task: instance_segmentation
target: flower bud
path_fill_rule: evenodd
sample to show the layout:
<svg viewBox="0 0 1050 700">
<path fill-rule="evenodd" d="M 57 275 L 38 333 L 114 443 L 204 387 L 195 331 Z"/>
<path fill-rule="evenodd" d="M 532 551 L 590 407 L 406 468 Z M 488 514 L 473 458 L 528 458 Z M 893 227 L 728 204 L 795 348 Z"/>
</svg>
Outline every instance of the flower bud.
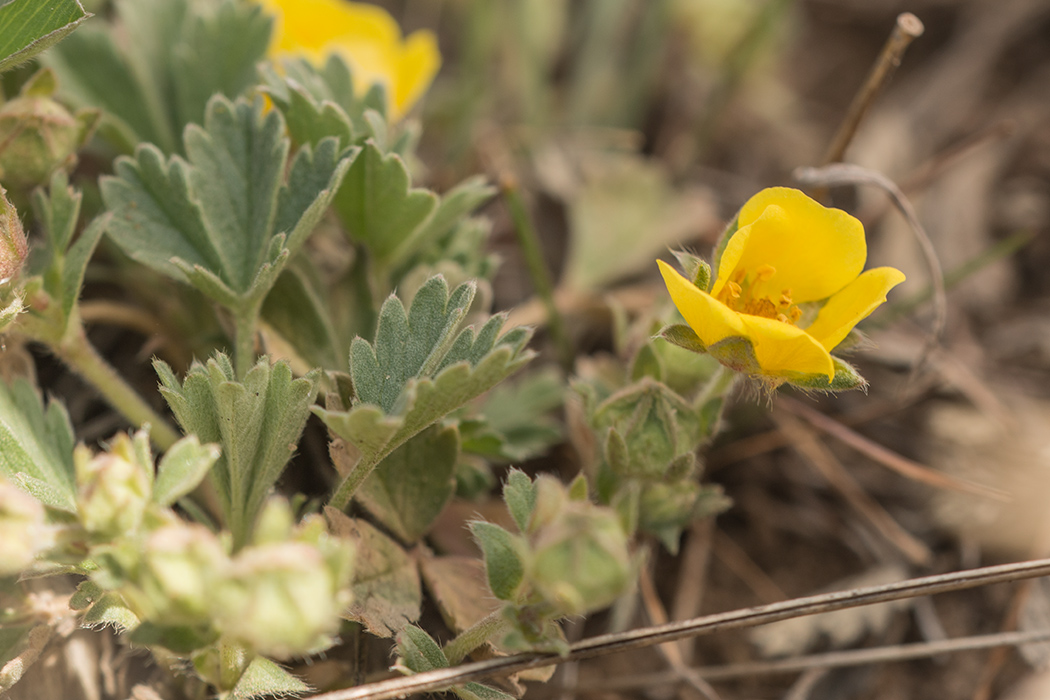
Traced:
<svg viewBox="0 0 1050 700">
<path fill-rule="evenodd" d="M 81 524 L 87 532 L 101 539 L 111 539 L 134 532 L 139 526 L 150 499 L 151 477 L 146 471 L 149 467 L 138 463 L 130 449 L 130 441 L 123 435 L 124 441 L 119 438 L 112 451 L 92 456 L 88 448 L 80 445 L 74 452 L 77 486 L 77 511 Z"/>
<path fill-rule="evenodd" d="M 0 577 L 20 573 L 31 565 L 38 553 L 51 547 L 54 540 L 52 531 L 46 522 L 44 508 L 40 502 L 8 482 L 0 480 Z"/>
<path fill-rule="evenodd" d="M 99 117 L 98 111 L 86 111 L 75 115 L 51 97 L 56 87 L 53 73 L 45 68 L 29 80 L 20 95 L 0 107 L 0 180 L 10 187 L 26 189 L 47 183 L 52 172 L 61 167 L 71 167 L 75 160 L 75 153 L 94 129 Z"/>
<path fill-rule="evenodd" d="M 614 510 L 586 502 L 565 500 L 562 512 L 537 532 L 531 544 L 532 553 L 528 579 L 533 591 L 541 597 L 561 615 L 578 615 L 607 606 L 626 591 L 632 581 L 634 566 L 628 548 L 628 539 Z"/>
<path fill-rule="evenodd" d="M 208 621 L 216 584 L 229 566 L 229 558 L 217 537 L 205 527 L 180 521 L 173 521 L 148 535 L 140 550 L 124 552 L 126 584 L 119 590 L 129 605 L 141 619 L 164 625 L 190 625 Z"/>
<path fill-rule="evenodd" d="M 340 622 L 340 616 L 349 601 L 349 548 L 341 548 L 344 554 L 340 557 L 304 542 L 292 541 L 244 548 L 234 559 L 227 575 L 211 593 L 212 614 L 223 635 L 245 645 L 260 654 L 281 658 L 323 650 L 329 646 Z"/>
<path fill-rule="evenodd" d="M 5 283 L 16 275 L 22 267 L 28 254 L 28 246 L 27 241 L 18 212 L 8 199 L 5 190 L 0 186 L 0 284 Z"/>
</svg>

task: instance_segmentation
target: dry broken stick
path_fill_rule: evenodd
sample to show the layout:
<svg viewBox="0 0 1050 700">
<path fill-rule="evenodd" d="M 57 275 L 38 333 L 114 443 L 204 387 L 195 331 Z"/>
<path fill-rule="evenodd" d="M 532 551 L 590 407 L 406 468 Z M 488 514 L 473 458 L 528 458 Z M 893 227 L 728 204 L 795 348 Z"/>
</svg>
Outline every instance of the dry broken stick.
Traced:
<svg viewBox="0 0 1050 700">
<path fill-rule="evenodd" d="M 415 693 L 433 691 L 479 679 L 507 675 L 525 670 L 628 651 L 685 638 L 756 626 L 791 618 L 901 599 L 932 595 L 999 583 L 1050 575 L 1050 559 L 1041 559 L 911 579 L 895 583 L 810 596 L 768 605 L 727 612 L 620 633 L 600 635 L 571 645 L 568 654 L 522 654 L 485 660 L 312 696 L 310 700 L 387 700 Z"/>
</svg>

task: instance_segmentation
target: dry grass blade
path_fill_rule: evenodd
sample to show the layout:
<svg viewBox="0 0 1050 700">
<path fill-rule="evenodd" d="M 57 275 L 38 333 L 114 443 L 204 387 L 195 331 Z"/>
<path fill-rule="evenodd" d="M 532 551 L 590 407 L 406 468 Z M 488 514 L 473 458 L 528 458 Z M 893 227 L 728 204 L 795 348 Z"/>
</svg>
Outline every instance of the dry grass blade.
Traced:
<svg viewBox="0 0 1050 700">
<path fill-rule="evenodd" d="M 843 424 L 789 397 L 780 397 L 780 403 L 816 428 L 837 439 L 880 464 L 910 479 L 936 487 L 969 493 L 1005 502 L 1010 500 L 1009 494 L 1001 490 L 938 472 L 908 459 L 862 436 Z"/>
<path fill-rule="evenodd" d="M 999 583 L 1050 575 L 1050 559 L 1041 559 L 906 580 L 896 583 L 805 597 L 774 604 L 738 610 L 625 632 L 597 636 L 571 645 L 569 653 L 564 656 L 549 654 L 523 654 L 486 660 L 379 682 L 363 686 L 311 696 L 311 700 L 384 700 L 406 696 L 412 693 L 432 691 L 488 677 L 506 675 L 524 670 L 628 651 L 685 638 L 750 627 L 795 617 L 913 597 L 932 595 Z"/>
<path fill-rule="evenodd" d="M 943 334 L 947 318 L 947 301 L 944 274 L 933 244 L 921 223 L 915 210 L 906 196 L 892 180 L 874 170 L 851 164 L 835 163 L 819 168 L 797 168 L 792 175 L 801 183 L 821 186 L 866 184 L 876 186 L 884 191 L 905 218 L 922 251 L 933 289 L 934 321 L 922 353 L 913 370 L 913 375 L 922 368 Z"/>
<path fill-rule="evenodd" d="M 912 660 L 965 651 L 1017 646 L 1050 639 L 1050 629 L 1025 632 L 998 633 L 965 637 L 940 641 L 916 643 L 822 653 L 775 660 L 749 662 L 719 666 L 700 667 L 693 669 L 709 681 L 721 681 L 765 675 L 791 674 L 810 669 L 825 669 Z M 639 688 L 651 688 L 676 682 L 678 677 L 668 671 L 634 675 L 622 678 L 612 678 L 590 684 L 586 691 L 597 693 L 627 691 Z"/>
<path fill-rule="evenodd" d="M 782 410 L 775 410 L 773 416 L 780 427 L 792 440 L 795 448 L 846 500 L 864 518 L 891 544 L 912 563 L 920 566 L 930 564 L 934 555 L 924 544 L 901 527 L 875 500 L 871 498 L 828 449 L 800 420 Z"/>
</svg>

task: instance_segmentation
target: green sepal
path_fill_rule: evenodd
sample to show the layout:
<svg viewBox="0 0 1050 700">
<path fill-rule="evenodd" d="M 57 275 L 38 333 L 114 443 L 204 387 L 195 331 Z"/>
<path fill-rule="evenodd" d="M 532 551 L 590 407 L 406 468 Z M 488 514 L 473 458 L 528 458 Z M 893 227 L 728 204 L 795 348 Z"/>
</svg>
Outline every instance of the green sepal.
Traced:
<svg viewBox="0 0 1050 700">
<path fill-rule="evenodd" d="M 249 700 L 256 697 L 291 696 L 299 696 L 311 691 L 310 686 L 272 660 L 262 656 L 254 656 L 230 693 L 231 700 Z"/>
<path fill-rule="evenodd" d="M 692 328 L 683 324 L 675 324 L 664 327 L 656 337 L 661 338 L 676 346 L 698 354 L 703 354 L 707 353 L 707 348 L 700 338 Z"/>
<path fill-rule="evenodd" d="M 739 229 L 739 211 L 728 224 L 715 246 L 713 254 L 712 267 L 716 275 L 720 271 L 721 258 L 729 242 Z"/>
<path fill-rule="evenodd" d="M 171 506 L 179 499 L 193 491 L 205 477 L 220 455 L 220 448 L 214 444 L 202 445 L 196 435 L 190 435 L 180 440 L 167 450 L 157 466 L 157 471 L 152 491 L 152 500 L 162 506 Z"/>
<path fill-rule="evenodd" d="M 711 266 L 699 257 L 685 251 L 672 251 L 681 269 L 686 273 L 686 277 L 698 288 L 702 291 L 706 292 L 710 291 L 711 285 L 713 278 Z"/>
<path fill-rule="evenodd" d="M 82 625 L 88 627 L 112 625 L 118 631 L 132 630 L 139 626 L 140 622 L 137 616 L 126 604 L 119 594 L 111 591 L 103 593 L 86 611 L 82 619 Z"/>
<path fill-rule="evenodd" d="M 521 470 L 513 468 L 509 470 L 506 483 L 503 489 L 503 497 L 508 509 L 520 532 L 524 533 L 528 531 L 529 522 L 536 503 L 536 490 L 534 482 Z"/>
<path fill-rule="evenodd" d="M 188 655 L 213 643 L 218 639 L 218 632 L 208 626 L 164 625 L 144 621 L 132 630 L 128 636 L 128 642 L 143 646 L 159 646 L 181 655 Z"/>
<path fill-rule="evenodd" d="M 810 374 L 806 375 L 795 373 L 786 378 L 788 383 L 803 390 L 810 390 L 830 392 L 846 391 L 859 389 L 866 390 L 868 383 L 852 365 L 832 355 L 835 370 L 834 377 L 829 381 L 825 374 Z"/>
<path fill-rule="evenodd" d="M 495 596 L 502 600 L 514 602 L 518 596 L 525 575 L 524 544 L 521 539 L 498 525 L 482 521 L 474 521 L 468 526 L 483 551 L 487 576 L 490 588 Z"/>
<path fill-rule="evenodd" d="M 406 675 L 425 672 L 449 667 L 449 662 L 441 648 L 433 638 L 417 625 L 407 625 L 398 633 L 396 647 L 397 661 L 393 668 Z"/>
<path fill-rule="evenodd" d="M 753 343 L 749 338 L 738 336 L 732 336 L 714 343 L 708 347 L 707 352 L 725 366 L 735 371 L 751 375 L 762 375 L 762 370 L 755 356 Z"/>
</svg>

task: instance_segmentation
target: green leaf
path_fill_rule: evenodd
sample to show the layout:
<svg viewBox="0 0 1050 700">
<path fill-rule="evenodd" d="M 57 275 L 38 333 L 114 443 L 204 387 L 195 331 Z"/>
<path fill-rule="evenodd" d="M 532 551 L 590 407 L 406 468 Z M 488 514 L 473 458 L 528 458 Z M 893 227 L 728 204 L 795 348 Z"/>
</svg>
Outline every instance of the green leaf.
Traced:
<svg viewBox="0 0 1050 700">
<path fill-rule="evenodd" d="M 357 500 L 382 523 L 406 543 L 413 544 L 428 533 L 433 524 L 455 492 L 455 469 L 459 451 L 459 436 L 455 426 L 440 427 L 435 425 L 413 437 L 381 461 L 356 494 Z"/>
<path fill-rule="evenodd" d="M 219 446 L 212 444 L 202 445 L 194 434 L 180 440 L 168 449 L 158 465 L 152 496 L 154 502 L 164 506 L 170 506 L 197 487 L 220 456 Z"/>
<path fill-rule="evenodd" d="M 20 378 L 11 387 L 0 381 L 0 474 L 36 497 L 48 506 L 71 513 L 76 512 L 76 491 L 73 458 L 74 434 L 68 415 L 60 402 L 51 400 L 46 410 L 31 383 Z"/>
<path fill-rule="evenodd" d="M 519 531 L 523 533 L 528 530 L 529 521 L 536 504 L 536 493 L 535 484 L 525 473 L 520 470 L 512 468 L 509 472 L 503 491 L 503 497 L 509 511 L 518 527 Z"/>
<path fill-rule="evenodd" d="M 77 590 L 69 600 L 69 606 L 71 610 L 78 611 L 85 610 L 93 604 L 104 594 L 104 590 L 92 580 L 88 579 L 83 581 L 77 586 Z"/>
<path fill-rule="evenodd" d="M 138 617 L 129 609 L 120 595 L 115 592 L 106 592 L 101 595 L 87 611 L 82 620 L 82 625 L 91 627 L 111 625 L 119 631 L 135 629 L 140 623 Z"/>
<path fill-rule="evenodd" d="M 12 0 L 0 7 L 0 72 L 9 70 L 55 44 L 68 35 L 82 22 L 90 16 L 77 0 L 57 0 L 45 3 L 38 0 Z"/>
<path fill-rule="evenodd" d="M 354 543 L 356 551 L 352 584 L 352 603 L 344 614 L 345 618 L 363 624 L 369 633 L 381 637 L 393 637 L 402 629 L 419 618 L 422 601 L 422 591 L 416 565 L 401 546 L 364 520 L 349 518 L 341 512 L 328 507 L 324 514 L 329 521 L 331 532 Z"/>
<path fill-rule="evenodd" d="M 208 626 L 170 625 L 165 625 L 144 621 L 132 630 L 128 635 L 128 641 L 136 645 L 152 647 L 158 646 L 181 655 L 188 655 L 215 642 L 218 637 L 218 633 Z"/>
<path fill-rule="evenodd" d="M 333 324 L 325 301 L 313 287 L 305 274 L 296 268 L 296 263 L 302 261 L 302 255 L 281 273 L 263 304 L 262 317 L 298 354 L 312 366 L 332 370 L 344 368 L 348 351 L 348 343 L 341 340 Z"/>
<path fill-rule="evenodd" d="M 408 242 L 415 231 L 431 214 L 437 205 L 438 196 L 428 190 L 410 187 L 410 178 L 404 162 L 397 154 L 383 154 L 373 140 L 364 143 L 361 154 L 354 161 L 333 204 L 352 240 L 366 246 L 378 264 L 387 265 L 396 259 L 399 249 Z"/>
<path fill-rule="evenodd" d="M 392 408 L 396 413 L 388 415 L 378 406 L 360 402 L 348 411 L 314 410 L 334 434 L 355 445 L 361 455 L 356 469 L 369 470 L 397 447 L 413 436 L 495 385 L 530 361 L 534 353 L 523 349 L 531 333 L 526 329 L 518 328 L 496 338 L 504 319 L 499 315 L 490 320 L 476 338 L 472 328 L 463 329 L 433 377 L 419 377 L 410 379 Z M 333 505 L 345 507 L 352 492 L 352 474 L 336 492 L 332 500 Z M 455 363 L 446 365 L 450 357 L 457 358 Z"/>
<path fill-rule="evenodd" d="M 72 313 L 73 308 L 80 296 L 87 267 L 90 260 L 109 223 L 110 214 L 103 214 L 91 222 L 83 231 L 66 253 L 61 276 L 62 285 L 60 297 L 62 301 L 64 315 L 68 318 Z"/>
<path fill-rule="evenodd" d="M 222 453 L 211 472 L 227 524 L 233 533 L 236 547 L 245 543 L 265 498 L 289 459 L 297 444 L 319 385 L 319 371 L 314 371 L 299 379 L 294 379 L 286 361 L 271 365 L 265 356 L 238 382 L 229 359 L 220 353 L 203 365 L 195 362 L 181 384 L 167 364 L 158 360 L 153 364 L 161 380 L 161 391 L 185 432 L 195 434 L 201 442 L 219 443 Z"/>
<path fill-rule="evenodd" d="M 514 700 L 514 696 L 510 695 L 490 686 L 475 682 L 471 682 L 461 686 L 453 687 L 452 690 L 457 696 L 463 700 Z"/>
<path fill-rule="evenodd" d="M 461 424 L 464 451 L 482 455 L 490 460 L 519 463 L 542 454 L 550 447 L 563 439 L 562 423 L 550 414 L 564 406 L 565 381 L 556 369 L 547 368 L 526 375 L 496 387 L 487 393 L 477 409 L 477 426 L 470 432 Z"/>
<path fill-rule="evenodd" d="M 522 553 L 524 546 L 520 539 L 498 525 L 482 521 L 470 522 L 471 531 L 483 551 L 489 585 L 494 595 L 499 599 L 514 602 L 519 592 L 525 573 L 525 566 Z"/>
<path fill-rule="evenodd" d="M 398 633 L 396 650 L 398 657 L 398 661 L 394 668 L 406 674 L 417 673 L 449 667 L 449 663 L 441 648 L 433 638 L 422 629 L 414 625 L 407 625 Z"/>
<path fill-rule="evenodd" d="M 106 114 L 102 132 L 127 153 L 141 142 L 155 143 L 165 153 L 173 153 L 186 124 L 202 121 L 208 100 L 216 93 L 234 98 L 256 83 L 256 64 L 263 59 L 269 43 L 271 20 L 256 4 L 225 0 L 201 4 L 190 0 L 166 0 L 162 2 L 118 1 L 116 5 L 123 31 L 116 32 L 110 27 L 89 27 L 44 56 L 44 61 L 59 73 L 64 97 L 77 106 L 101 108 Z"/>
<path fill-rule="evenodd" d="M 81 193 L 68 185 L 68 177 L 64 170 L 58 168 L 52 176 L 49 186 L 46 190 L 38 188 L 33 195 L 33 206 L 35 215 L 43 224 L 51 250 L 62 252 L 66 250 L 75 232 L 81 205 Z"/>
<path fill-rule="evenodd" d="M 231 700 L 247 700 L 254 697 L 267 696 L 301 695 L 312 690 L 309 686 L 297 677 L 273 661 L 261 656 L 255 656 L 246 669 L 231 692 Z"/>
<path fill-rule="evenodd" d="M 138 148 L 134 159 L 118 158 L 115 176 L 101 179 L 102 196 L 114 216 L 108 228 L 109 235 L 129 256 L 167 276 L 195 284 L 204 294 L 239 313 L 261 301 L 275 282 L 288 257 L 297 250 L 323 214 L 351 162 L 354 153 L 338 154 L 335 140 L 322 141 L 315 150 L 302 148 L 293 161 L 287 183 L 283 184 L 289 145 L 280 116 L 275 111 L 264 115 L 262 102 L 231 102 L 218 94 L 209 102 L 204 128 L 191 124 L 184 133 L 188 160 L 175 157 L 167 161 L 159 149 L 148 145 Z"/>
</svg>

